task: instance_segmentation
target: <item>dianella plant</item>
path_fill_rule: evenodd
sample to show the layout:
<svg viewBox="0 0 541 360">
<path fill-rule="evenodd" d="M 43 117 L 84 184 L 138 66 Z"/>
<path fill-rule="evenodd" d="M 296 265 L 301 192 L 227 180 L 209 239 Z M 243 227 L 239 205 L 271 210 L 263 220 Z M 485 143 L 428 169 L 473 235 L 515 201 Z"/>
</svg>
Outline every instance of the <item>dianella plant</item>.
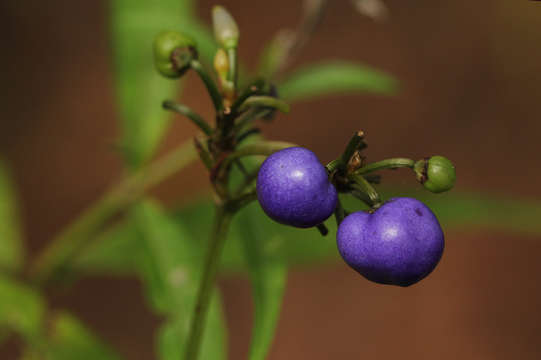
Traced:
<svg viewBox="0 0 541 360">
<path fill-rule="evenodd" d="M 0 166 L 0 343 L 13 336 L 21 340 L 21 359 L 119 359 L 123 358 L 72 314 L 49 308 L 44 293 L 48 288 L 72 282 L 85 275 L 108 274 L 138 277 L 144 285 L 144 294 L 152 311 L 164 319 L 155 337 L 156 358 L 165 360 L 226 359 L 227 341 L 219 291 L 215 284 L 219 273 L 247 272 L 251 280 L 255 313 L 249 356 L 251 360 L 265 359 L 279 318 L 288 266 L 342 258 L 353 270 L 369 281 L 385 285 L 412 286 L 433 272 L 444 252 L 443 226 L 472 225 L 503 227 L 509 231 L 541 232 L 538 222 L 531 220 L 539 205 L 463 194 L 440 195 L 453 187 L 456 177 L 454 164 L 444 156 L 428 154 L 420 159 L 396 157 L 374 161 L 368 157 L 368 136 L 359 124 L 330 163 L 322 164 L 315 153 L 300 145 L 266 138 L 260 129 L 261 122 L 272 122 L 278 113 L 288 113 L 293 102 L 339 92 L 371 92 L 391 96 L 399 87 L 393 77 L 359 63 L 333 60 L 291 69 L 291 64 L 318 26 L 328 3 L 324 0 L 306 1 L 302 18 L 296 30 L 282 30 L 267 44 L 256 71 L 245 68 L 236 53 L 243 37 L 232 15 L 222 6 L 212 8 L 212 32 L 194 16 L 193 2 L 185 0 L 112 0 L 110 10 L 116 96 L 122 133 L 119 145 L 126 167 L 126 175 L 47 244 L 40 254 L 26 266 L 22 234 L 17 216 L 17 201 L 7 166 Z M 212 195 L 195 203 L 167 210 L 146 191 L 184 169 L 195 160 L 204 164 Z M 205 87 L 213 108 L 213 116 L 205 119 L 186 104 L 175 102 L 184 75 L 193 71 Z M 198 131 L 196 136 L 154 161 L 154 154 L 169 125 L 170 116 L 189 120 Z M 384 170 L 401 168 L 410 173 L 413 186 L 427 191 L 404 189 L 399 191 L 380 186 Z"/>
</svg>

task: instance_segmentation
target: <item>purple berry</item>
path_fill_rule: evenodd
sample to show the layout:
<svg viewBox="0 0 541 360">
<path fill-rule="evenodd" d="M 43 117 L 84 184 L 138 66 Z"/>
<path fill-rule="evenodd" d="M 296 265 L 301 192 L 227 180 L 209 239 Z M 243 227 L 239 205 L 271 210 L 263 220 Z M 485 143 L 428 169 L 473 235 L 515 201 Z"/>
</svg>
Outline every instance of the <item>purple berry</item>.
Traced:
<svg viewBox="0 0 541 360">
<path fill-rule="evenodd" d="M 337 203 L 337 192 L 334 186 L 330 183 L 326 170 L 312 151 L 299 147 L 292 147 L 277 152 L 269 156 L 262 164 L 258 174 L 256 190 L 260 205 L 269 217 L 280 223 L 302 228 L 312 227 L 326 220 L 333 212 Z"/>
<path fill-rule="evenodd" d="M 442 255 L 444 247 L 444 238 L 442 230 L 436 217 L 428 207 L 418 200 L 411 198 L 393 198 L 384 204 L 372 214 L 365 212 L 355 212 L 346 217 L 339 226 L 337 234 L 337 243 L 339 252 L 347 264 L 366 278 L 377 283 L 404 286 L 412 285 L 427 276 L 437 265 Z"/>
</svg>

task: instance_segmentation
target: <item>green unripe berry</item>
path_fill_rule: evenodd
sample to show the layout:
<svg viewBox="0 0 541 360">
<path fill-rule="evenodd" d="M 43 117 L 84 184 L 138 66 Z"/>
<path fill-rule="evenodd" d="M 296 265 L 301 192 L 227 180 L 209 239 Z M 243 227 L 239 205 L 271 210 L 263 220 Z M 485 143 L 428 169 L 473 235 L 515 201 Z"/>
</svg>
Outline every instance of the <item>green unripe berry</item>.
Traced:
<svg viewBox="0 0 541 360">
<path fill-rule="evenodd" d="M 163 76 L 170 78 L 177 78 L 183 75 L 190 67 L 190 61 L 197 57 L 196 46 L 195 41 L 188 36 L 174 31 L 165 31 L 158 34 L 154 40 L 153 46 L 154 60 L 156 68 Z"/>
<path fill-rule="evenodd" d="M 417 176 L 417 180 L 422 183 L 426 189 L 434 193 L 441 193 L 450 190 L 454 185 L 456 178 L 455 168 L 451 161 L 442 156 L 431 156 L 433 157 L 423 159 L 416 162 L 414 166 L 414 170 Z"/>
</svg>

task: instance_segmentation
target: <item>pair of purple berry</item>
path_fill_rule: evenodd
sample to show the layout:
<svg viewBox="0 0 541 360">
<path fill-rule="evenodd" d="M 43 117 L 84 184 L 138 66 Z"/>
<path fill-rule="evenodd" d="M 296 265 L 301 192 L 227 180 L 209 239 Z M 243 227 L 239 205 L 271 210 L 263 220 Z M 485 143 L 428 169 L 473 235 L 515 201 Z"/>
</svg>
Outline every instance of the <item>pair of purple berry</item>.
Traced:
<svg viewBox="0 0 541 360">
<path fill-rule="evenodd" d="M 337 244 L 339 252 L 347 264 L 367 279 L 378 283 L 405 286 L 412 285 L 425 277 L 435 268 L 441 257 L 444 247 L 444 239 L 441 227 L 436 217 L 428 207 L 418 200 L 411 198 L 392 198 L 373 212 L 359 211 L 346 216 L 339 226 L 337 233 Z M 313 227 L 320 224 L 332 215 L 336 208 L 338 200 L 337 190 L 330 180 L 327 172 L 314 153 L 302 147 L 292 147 L 274 153 L 264 161 L 259 171 L 256 190 L 260 205 L 269 217 L 282 224 L 303 228 Z"/>
</svg>

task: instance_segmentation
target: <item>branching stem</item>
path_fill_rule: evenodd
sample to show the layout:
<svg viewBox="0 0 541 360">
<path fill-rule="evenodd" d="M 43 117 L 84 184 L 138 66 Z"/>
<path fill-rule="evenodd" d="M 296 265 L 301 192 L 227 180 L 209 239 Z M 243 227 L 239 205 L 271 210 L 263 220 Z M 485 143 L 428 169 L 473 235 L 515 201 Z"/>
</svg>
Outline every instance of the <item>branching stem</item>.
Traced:
<svg viewBox="0 0 541 360">
<path fill-rule="evenodd" d="M 90 237 L 100 229 L 106 221 L 130 204 L 139 197 L 148 189 L 169 177 L 193 161 L 198 156 L 191 141 L 187 141 L 164 157 L 132 174 L 120 182 L 88 208 L 73 222 L 69 225 L 57 236 L 51 242 L 38 256 L 32 265 L 30 272 L 33 281 L 39 285 L 44 285 L 53 279 L 64 266 L 68 263 L 71 256 L 85 245 Z"/>
</svg>

